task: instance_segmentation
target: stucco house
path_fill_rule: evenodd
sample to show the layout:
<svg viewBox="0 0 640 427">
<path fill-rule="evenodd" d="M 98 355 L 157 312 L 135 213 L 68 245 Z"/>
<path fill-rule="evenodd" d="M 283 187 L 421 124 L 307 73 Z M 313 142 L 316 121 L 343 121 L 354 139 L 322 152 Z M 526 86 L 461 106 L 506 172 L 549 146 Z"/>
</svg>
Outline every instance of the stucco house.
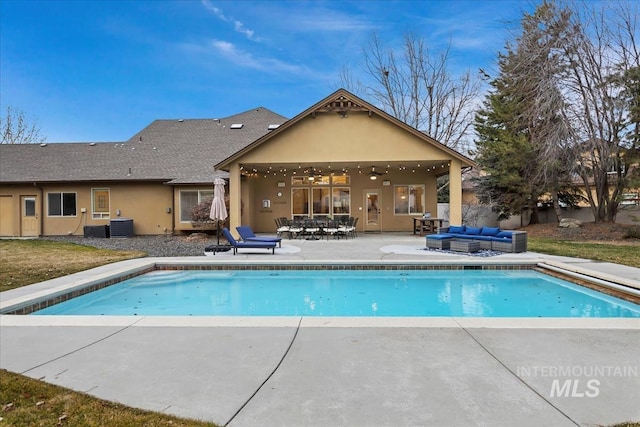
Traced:
<svg viewBox="0 0 640 427">
<path fill-rule="evenodd" d="M 340 89 L 290 120 L 262 107 L 224 118 L 155 121 L 125 142 L 0 145 L 0 236 L 11 237 L 83 234 L 85 226 L 102 226 L 123 219 L 131 220 L 134 234 L 160 234 L 192 231 L 191 210 L 197 203 L 212 196 L 214 177 L 228 179 L 230 227 L 248 223 L 258 232 L 274 232 L 277 217 L 324 216 L 358 216 L 360 231 L 411 231 L 413 216 L 437 211 L 436 178 L 441 175 L 450 174 L 450 222 L 460 224 L 462 217 L 462 171 L 475 166 L 473 161 L 391 116 L 347 91 Z"/>
</svg>

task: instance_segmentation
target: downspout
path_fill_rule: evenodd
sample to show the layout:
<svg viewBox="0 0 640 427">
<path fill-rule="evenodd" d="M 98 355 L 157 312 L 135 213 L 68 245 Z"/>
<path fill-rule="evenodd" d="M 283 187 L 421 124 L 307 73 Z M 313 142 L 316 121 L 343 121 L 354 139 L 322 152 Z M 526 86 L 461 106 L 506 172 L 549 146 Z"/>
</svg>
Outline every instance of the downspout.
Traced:
<svg viewBox="0 0 640 427">
<path fill-rule="evenodd" d="M 172 196 L 171 217 L 171 229 L 169 230 L 165 230 L 165 237 L 169 234 L 168 232 L 170 231 L 170 235 L 173 235 L 172 236 L 176 234 L 176 228 L 175 230 L 176 224 L 176 215 L 178 215 L 178 213 L 176 209 L 177 207 L 177 200 L 179 197 L 179 190 L 177 195 L 176 193 L 176 188 L 177 187 L 173 186 Z"/>
</svg>

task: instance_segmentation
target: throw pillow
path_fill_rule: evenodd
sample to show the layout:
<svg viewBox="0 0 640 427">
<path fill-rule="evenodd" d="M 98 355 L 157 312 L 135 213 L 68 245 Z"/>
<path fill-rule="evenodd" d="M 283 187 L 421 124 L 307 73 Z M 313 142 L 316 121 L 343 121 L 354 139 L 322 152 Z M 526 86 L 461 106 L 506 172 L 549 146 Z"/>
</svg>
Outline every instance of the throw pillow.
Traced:
<svg viewBox="0 0 640 427">
<path fill-rule="evenodd" d="M 480 228 L 472 227 L 468 227 L 467 225 L 466 229 L 465 234 L 472 235 L 480 235 L 481 230 Z"/>
<path fill-rule="evenodd" d="M 500 231 L 500 228 L 498 227 L 489 227 L 483 226 L 480 234 L 484 236 L 493 236 L 497 235 Z"/>
<path fill-rule="evenodd" d="M 466 232 L 465 231 L 466 226 L 462 225 L 464 226 L 450 226 L 449 229 L 448 233 L 458 234 L 462 234 Z"/>
</svg>

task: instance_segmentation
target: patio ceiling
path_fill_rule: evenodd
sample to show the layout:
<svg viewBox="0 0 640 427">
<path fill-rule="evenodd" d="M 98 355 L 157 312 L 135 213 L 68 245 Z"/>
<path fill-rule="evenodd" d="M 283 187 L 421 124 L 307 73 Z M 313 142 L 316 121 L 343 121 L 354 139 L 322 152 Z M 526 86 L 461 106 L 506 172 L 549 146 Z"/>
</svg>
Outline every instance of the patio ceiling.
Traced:
<svg viewBox="0 0 640 427">
<path fill-rule="evenodd" d="M 449 173 L 449 161 L 445 160 L 429 160 L 423 161 L 411 160 L 403 162 L 397 161 L 390 162 L 386 161 L 382 161 L 374 163 L 368 162 L 320 162 L 312 164 L 303 163 L 259 164 L 241 164 L 241 174 L 245 176 L 268 176 L 283 177 L 301 175 L 317 174 L 321 175 L 338 174 L 370 174 L 373 169 L 376 173 L 384 175 L 395 171 L 404 172 L 414 172 L 433 173 L 439 176 L 444 175 Z"/>
</svg>

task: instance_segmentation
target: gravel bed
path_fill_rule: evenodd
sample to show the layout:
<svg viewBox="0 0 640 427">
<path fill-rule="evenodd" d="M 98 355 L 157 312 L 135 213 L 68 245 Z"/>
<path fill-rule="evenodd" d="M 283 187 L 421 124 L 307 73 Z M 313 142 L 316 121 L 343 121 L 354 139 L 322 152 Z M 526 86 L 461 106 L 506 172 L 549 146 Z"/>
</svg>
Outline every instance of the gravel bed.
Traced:
<svg viewBox="0 0 640 427">
<path fill-rule="evenodd" d="M 67 242 L 104 249 L 145 251 L 151 257 L 199 256 L 203 256 L 205 247 L 212 244 L 216 244 L 216 236 L 193 234 L 189 236 L 136 236 L 128 238 L 97 238 L 77 236 L 49 236 L 41 238 L 44 240 L 51 240 Z M 227 242 L 221 239 L 221 245 Z"/>
</svg>

